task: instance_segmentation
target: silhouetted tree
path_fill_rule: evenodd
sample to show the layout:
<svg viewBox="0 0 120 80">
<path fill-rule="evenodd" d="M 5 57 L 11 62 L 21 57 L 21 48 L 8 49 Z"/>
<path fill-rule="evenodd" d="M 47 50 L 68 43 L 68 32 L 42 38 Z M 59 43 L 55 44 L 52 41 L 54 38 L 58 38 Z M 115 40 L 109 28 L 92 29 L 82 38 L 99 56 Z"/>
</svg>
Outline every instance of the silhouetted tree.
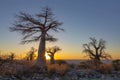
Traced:
<svg viewBox="0 0 120 80">
<path fill-rule="evenodd" d="M 47 52 L 50 57 L 50 63 L 53 64 L 55 63 L 54 58 L 55 53 L 61 50 L 59 47 L 55 46 L 56 47 L 49 48 L 48 47 Z"/>
<path fill-rule="evenodd" d="M 13 61 L 15 57 L 15 53 L 12 53 L 10 54 L 8 59 L 12 61 Z"/>
<path fill-rule="evenodd" d="M 35 52 L 38 50 L 33 47 L 31 47 L 31 50 L 27 53 L 26 58 L 28 61 L 32 61 L 33 60 L 35 56 Z"/>
<path fill-rule="evenodd" d="M 55 18 L 50 8 L 47 7 L 43 8 L 42 12 L 38 14 L 35 15 L 35 16 L 21 12 L 18 16 L 17 14 L 18 21 L 16 23 L 15 21 L 14 27 L 10 27 L 10 30 L 18 32 L 22 32 L 20 33 L 24 36 L 22 40 L 22 43 L 26 43 L 36 41 L 40 41 L 38 51 L 38 56 L 36 62 L 36 64 L 35 65 L 43 69 L 46 65 L 45 50 L 46 41 L 54 41 L 58 40 L 49 34 L 48 35 L 48 31 L 52 31 L 51 30 L 58 32 L 60 30 L 64 30 L 58 26 L 62 25 L 62 23 L 55 19 Z"/>
<path fill-rule="evenodd" d="M 29 54 L 30 58 L 30 62 L 31 61 L 33 60 L 35 56 L 35 52 L 38 51 L 33 47 L 31 47 L 30 56 Z"/>
<path fill-rule="evenodd" d="M 84 49 L 83 52 L 85 52 L 87 55 L 88 56 L 96 63 L 101 63 L 101 58 L 108 59 L 112 57 L 108 54 L 104 52 L 106 51 L 104 51 L 106 47 L 105 46 L 106 41 L 105 41 L 102 39 L 101 38 L 98 42 L 95 38 L 91 38 L 90 36 L 90 40 L 92 40 L 87 44 L 83 44 Z"/>
</svg>

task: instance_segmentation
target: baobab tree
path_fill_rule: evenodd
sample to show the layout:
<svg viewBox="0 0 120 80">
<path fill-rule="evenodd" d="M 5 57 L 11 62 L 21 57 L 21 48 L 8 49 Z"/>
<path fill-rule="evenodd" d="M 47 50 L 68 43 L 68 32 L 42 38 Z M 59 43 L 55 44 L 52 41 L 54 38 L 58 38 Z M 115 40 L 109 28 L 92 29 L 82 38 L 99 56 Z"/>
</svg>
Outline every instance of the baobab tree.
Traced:
<svg viewBox="0 0 120 80">
<path fill-rule="evenodd" d="M 9 28 L 11 29 L 9 30 L 19 32 L 23 35 L 22 43 L 24 44 L 26 43 L 39 41 L 38 56 L 36 62 L 35 66 L 36 64 L 36 66 L 41 68 L 43 69 L 46 65 L 45 51 L 46 41 L 56 41 L 57 39 L 52 36 L 53 35 L 48 34 L 50 30 L 51 31 L 59 32 L 59 30 L 60 30 L 64 31 L 63 30 L 60 26 L 63 24 L 57 20 L 56 19 L 51 9 L 47 7 L 46 7 L 42 9 L 41 13 L 35 15 L 31 15 L 26 13 L 21 12 L 18 16 L 17 14 L 17 21 L 15 21 L 14 26 Z"/>
<path fill-rule="evenodd" d="M 55 53 L 61 50 L 58 46 L 53 46 L 55 47 L 49 48 L 48 47 L 47 52 L 50 57 L 50 63 L 53 64 L 55 63 L 54 58 Z"/>
<path fill-rule="evenodd" d="M 90 36 L 90 40 L 92 40 L 87 44 L 83 44 L 83 49 L 84 47 L 83 53 L 84 51 L 87 55 L 87 56 L 91 57 L 89 58 L 91 59 L 96 63 L 101 63 L 101 60 L 102 58 L 107 59 L 111 58 L 111 56 L 109 54 L 105 53 L 105 47 L 106 49 L 105 45 L 106 41 L 105 41 L 102 39 L 101 38 L 98 42 L 95 38 L 91 38 Z"/>
</svg>

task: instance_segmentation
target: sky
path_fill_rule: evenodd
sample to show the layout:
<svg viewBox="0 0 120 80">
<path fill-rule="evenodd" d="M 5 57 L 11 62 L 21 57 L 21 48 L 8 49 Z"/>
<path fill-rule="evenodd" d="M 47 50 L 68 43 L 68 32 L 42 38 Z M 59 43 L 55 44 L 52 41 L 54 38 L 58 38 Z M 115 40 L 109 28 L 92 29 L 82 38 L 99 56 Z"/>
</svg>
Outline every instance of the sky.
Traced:
<svg viewBox="0 0 120 80">
<path fill-rule="evenodd" d="M 63 22 L 63 24 L 61 27 L 65 29 L 65 32 L 53 33 L 51 34 L 55 37 L 58 38 L 58 41 L 54 43 L 48 43 L 48 41 L 46 47 L 56 46 L 54 45 L 58 46 L 63 50 L 58 53 L 55 56 L 56 59 L 82 59 L 86 58 L 84 52 L 83 54 L 83 49 L 82 44 L 90 42 L 89 37 L 95 37 L 96 39 L 100 39 L 100 38 L 104 39 L 107 43 L 106 44 L 106 52 L 110 54 L 113 58 L 114 59 L 120 58 L 120 0 L 0 0 L 0 52 L 3 53 L 8 53 L 13 52 L 22 56 L 24 54 L 33 46 L 33 47 L 38 48 L 38 46 L 39 42 L 32 43 L 23 45 L 20 44 L 22 37 L 19 33 L 9 31 L 9 27 L 12 27 L 15 20 L 16 20 L 15 15 L 19 13 L 20 12 L 25 12 L 33 15 L 40 12 L 43 7 L 48 6 L 51 8 L 57 19 L 61 22 Z"/>
</svg>

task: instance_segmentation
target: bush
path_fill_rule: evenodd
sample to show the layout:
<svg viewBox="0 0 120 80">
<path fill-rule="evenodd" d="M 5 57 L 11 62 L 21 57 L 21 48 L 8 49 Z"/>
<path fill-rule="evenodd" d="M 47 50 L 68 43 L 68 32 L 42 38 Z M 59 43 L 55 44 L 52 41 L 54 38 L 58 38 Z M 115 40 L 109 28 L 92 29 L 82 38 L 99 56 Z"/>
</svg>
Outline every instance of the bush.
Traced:
<svg viewBox="0 0 120 80">
<path fill-rule="evenodd" d="M 111 73 L 112 69 L 112 65 L 110 64 L 100 64 L 98 68 L 96 68 L 96 72 L 97 71 L 104 74 L 109 73 L 107 74 Z"/>
<path fill-rule="evenodd" d="M 84 62 L 80 62 L 82 63 L 78 64 L 78 69 L 87 69 L 88 67 L 88 65 Z"/>
<path fill-rule="evenodd" d="M 119 69 L 120 71 L 120 59 L 116 59 L 118 60 L 113 60 L 112 63 L 114 70 L 118 71 Z"/>
</svg>

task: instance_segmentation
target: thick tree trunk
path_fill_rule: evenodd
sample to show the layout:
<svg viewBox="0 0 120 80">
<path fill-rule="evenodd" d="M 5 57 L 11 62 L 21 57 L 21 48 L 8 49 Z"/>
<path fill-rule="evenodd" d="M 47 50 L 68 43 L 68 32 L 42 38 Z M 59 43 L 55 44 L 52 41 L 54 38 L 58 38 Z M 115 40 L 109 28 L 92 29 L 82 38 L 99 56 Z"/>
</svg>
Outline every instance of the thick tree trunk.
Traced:
<svg viewBox="0 0 120 80">
<path fill-rule="evenodd" d="M 36 66 L 42 69 L 45 69 L 46 65 L 45 51 L 45 43 L 46 45 L 45 38 L 45 34 L 44 32 L 41 36 L 41 39 L 39 45 L 38 52 L 38 56 L 36 62 Z"/>
</svg>

